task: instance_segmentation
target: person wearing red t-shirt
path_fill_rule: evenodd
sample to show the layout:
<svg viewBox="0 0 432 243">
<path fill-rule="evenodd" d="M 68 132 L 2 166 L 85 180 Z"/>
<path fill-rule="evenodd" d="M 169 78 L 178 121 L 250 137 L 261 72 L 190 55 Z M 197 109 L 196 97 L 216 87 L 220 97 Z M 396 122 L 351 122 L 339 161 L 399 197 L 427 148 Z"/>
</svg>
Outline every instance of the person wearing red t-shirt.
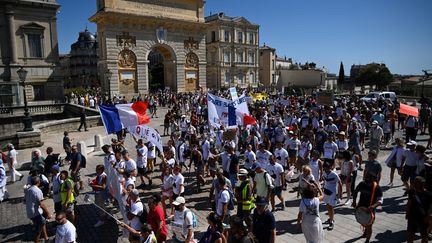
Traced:
<svg viewBox="0 0 432 243">
<path fill-rule="evenodd" d="M 163 242 L 167 240 L 168 233 L 166 225 L 166 223 L 163 210 L 159 203 L 161 200 L 161 198 L 159 194 L 153 194 L 148 200 L 149 213 L 147 217 L 147 222 L 150 224 L 152 229 L 155 234 L 158 243 L 159 243 Z"/>
</svg>

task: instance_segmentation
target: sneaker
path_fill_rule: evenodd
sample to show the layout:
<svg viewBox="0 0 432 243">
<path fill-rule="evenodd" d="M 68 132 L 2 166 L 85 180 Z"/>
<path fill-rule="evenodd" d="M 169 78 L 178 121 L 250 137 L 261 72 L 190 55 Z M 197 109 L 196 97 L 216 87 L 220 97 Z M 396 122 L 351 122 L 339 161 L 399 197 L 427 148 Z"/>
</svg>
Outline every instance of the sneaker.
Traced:
<svg viewBox="0 0 432 243">
<path fill-rule="evenodd" d="M 100 220 L 94 225 L 94 227 L 98 227 L 102 226 L 105 222 Z"/>
<path fill-rule="evenodd" d="M 344 205 L 349 205 L 351 202 L 352 201 L 348 198 L 345 202 Z"/>
<path fill-rule="evenodd" d="M 334 226 L 334 223 L 332 222 L 331 221 L 328 227 L 328 230 L 333 230 Z"/>
<path fill-rule="evenodd" d="M 331 218 L 330 220 L 329 218 L 328 220 L 322 223 L 323 224 L 331 224 L 332 222 Z"/>
</svg>

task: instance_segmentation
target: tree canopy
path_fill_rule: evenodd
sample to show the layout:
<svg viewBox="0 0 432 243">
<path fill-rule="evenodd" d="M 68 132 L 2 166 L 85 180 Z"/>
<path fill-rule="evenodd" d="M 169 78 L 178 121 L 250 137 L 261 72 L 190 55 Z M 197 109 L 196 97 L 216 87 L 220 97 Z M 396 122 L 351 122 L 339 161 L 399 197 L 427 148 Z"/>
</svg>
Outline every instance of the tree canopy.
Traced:
<svg viewBox="0 0 432 243">
<path fill-rule="evenodd" d="M 383 88 L 389 84 L 393 81 L 393 76 L 385 65 L 381 64 L 373 63 L 367 65 L 359 71 L 358 75 L 355 78 L 355 83 L 358 85 L 377 85 L 378 88 Z"/>
<path fill-rule="evenodd" d="M 341 62 L 340 65 L 338 80 L 338 83 L 342 83 L 345 82 L 345 75 L 343 62 Z"/>
</svg>

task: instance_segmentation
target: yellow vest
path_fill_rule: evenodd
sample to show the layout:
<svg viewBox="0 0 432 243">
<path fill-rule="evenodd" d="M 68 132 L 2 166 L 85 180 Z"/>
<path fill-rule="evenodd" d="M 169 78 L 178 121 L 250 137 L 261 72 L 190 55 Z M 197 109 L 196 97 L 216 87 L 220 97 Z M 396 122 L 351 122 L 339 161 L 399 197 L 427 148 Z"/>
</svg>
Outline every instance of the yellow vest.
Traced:
<svg viewBox="0 0 432 243">
<path fill-rule="evenodd" d="M 75 202 L 75 198 L 73 190 L 74 190 L 74 183 L 72 179 L 71 178 L 67 178 L 61 185 L 60 193 L 61 203 L 64 204 L 69 204 Z M 68 201 L 66 201 L 68 192 L 66 189 L 66 182 L 69 182 L 71 186 L 71 190 L 72 190 L 70 197 Z"/>
<path fill-rule="evenodd" d="M 249 180 L 246 180 L 242 189 L 242 195 L 241 193 L 242 199 L 242 210 L 247 211 L 248 211 L 252 210 L 255 206 L 254 202 L 254 198 L 253 198 L 252 194 L 248 197 L 247 193 L 249 186 Z"/>
</svg>

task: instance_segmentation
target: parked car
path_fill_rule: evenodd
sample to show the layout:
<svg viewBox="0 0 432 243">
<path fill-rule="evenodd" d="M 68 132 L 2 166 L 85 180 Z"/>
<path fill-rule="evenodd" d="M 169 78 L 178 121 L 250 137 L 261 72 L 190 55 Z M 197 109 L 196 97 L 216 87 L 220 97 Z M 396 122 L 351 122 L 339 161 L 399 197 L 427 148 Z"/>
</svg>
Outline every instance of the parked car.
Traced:
<svg viewBox="0 0 432 243">
<path fill-rule="evenodd" d="M 389 100 L 396 103 L 397 99 L 395 92 L 390 92 L 386 91 L 384 92 L 371 92 L 364 96 L 365 97 L 360 98 L 361 101 L 368 102 L 373 102 L 379 100 Z"/>
</svg>

